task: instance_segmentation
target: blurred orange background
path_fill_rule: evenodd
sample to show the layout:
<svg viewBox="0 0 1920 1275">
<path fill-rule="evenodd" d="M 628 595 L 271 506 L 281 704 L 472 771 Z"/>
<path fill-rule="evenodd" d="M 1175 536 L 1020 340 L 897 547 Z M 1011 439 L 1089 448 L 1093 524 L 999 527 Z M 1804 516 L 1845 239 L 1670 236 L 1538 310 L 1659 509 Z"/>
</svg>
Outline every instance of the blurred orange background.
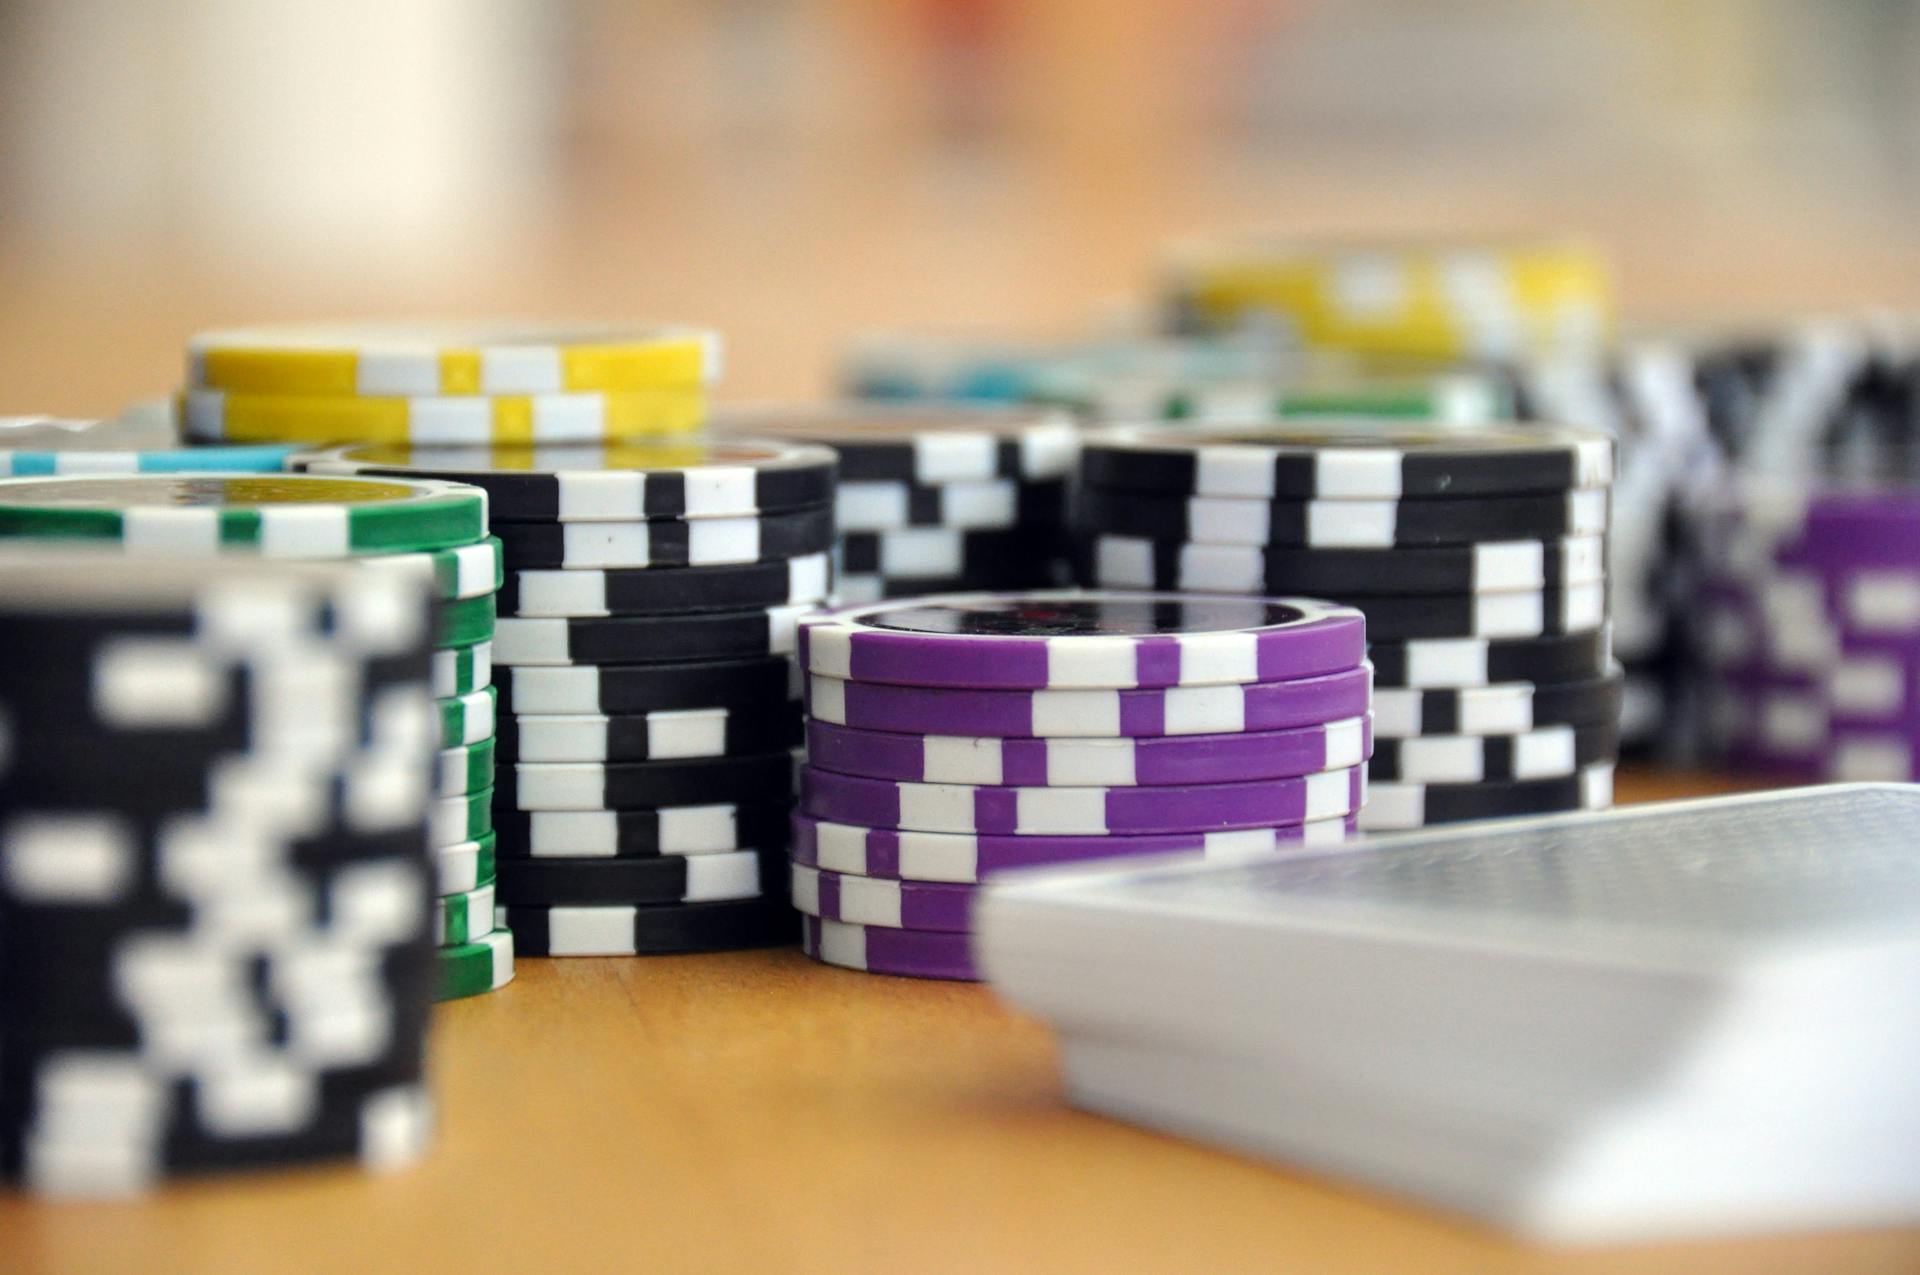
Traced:
<svg viewBox="0 0 1920 1275">
<path fill-rule="evenodd" d="M 0 2 L 0 412 L 106 413 L 177 382 L 181 341 L 194 328 L 252 320 L 478 313 L 687 319 L 717 324 L 730 339 L 729 397 L 824 393 L 841 342 L 861 328 L 932 325 L 1039 333 L 1108 320 L 1140 305 L 1162 243 L 1176 235 L 1260 225 L 1309 232 L 1585 231 L 1613 250 L 1630 319 L 1741 318 L 1907 300 L 1919 275 L 1920 7 L 1891 0 L 1611 0 L 1292 0 L 648 0 L 284 0 Z"/>
</svg>

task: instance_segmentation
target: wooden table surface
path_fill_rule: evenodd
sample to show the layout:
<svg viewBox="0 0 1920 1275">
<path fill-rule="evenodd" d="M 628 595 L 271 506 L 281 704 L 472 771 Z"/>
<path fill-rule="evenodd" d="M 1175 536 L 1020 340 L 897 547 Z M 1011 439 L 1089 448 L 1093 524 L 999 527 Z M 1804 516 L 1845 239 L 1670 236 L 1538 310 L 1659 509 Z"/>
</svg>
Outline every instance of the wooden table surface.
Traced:
<svg viewBox="0 0 1920 1275">
<path fill-rule="evenodd" d="M 386 1178 L 333 1169 L 177 1187 L 135 1203 L 40 1204 L 0 1196 L 0 1270 L 64 1275 L 323 1271 L 405 1275 L 537 1275 L 573 1271 L 1102 1271 L 1408 1272 L 1838 1272 L 1920 1270 L 1920 1232 L 1881 1232 L 1575 1252 L 1530 1249 L 1460 1222 L 1337 1183 L 1167 1138 L 1066 1107 L 1047 1030 L 1004 1009 L 982 988 L 884 977 L 815 966 L 792 950 L 680 958 L 528 960 L 503 992 L 445 1007 L 433 1051 L 444 1124 L 436 1150 L 422 1167 Z M 1698 777 L 1639 775 L 1623 782 L 1622 798 L 1643 800 L 1740 785 Z"/>
</svg>

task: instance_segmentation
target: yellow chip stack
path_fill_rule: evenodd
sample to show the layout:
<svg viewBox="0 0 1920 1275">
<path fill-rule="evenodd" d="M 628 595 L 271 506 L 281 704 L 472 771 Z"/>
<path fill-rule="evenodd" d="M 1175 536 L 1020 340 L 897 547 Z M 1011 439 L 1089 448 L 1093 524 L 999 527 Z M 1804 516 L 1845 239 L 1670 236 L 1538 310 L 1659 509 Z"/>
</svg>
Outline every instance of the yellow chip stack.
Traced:
<svg viewBox="0 0 1920 1275">
<path fill-rule="evenodd" d="M 693 433 L 705 424 L 708 386 L 719 376 L 721 343 L 713 332 L 690 328 L 493 326 L 479 325 L 399 326 L 364 325 L 339 329 L 296 327 L 219 331 L 198 335 L 189 344 L 187 385 L 178 402 L 185 434 L 196 442 L 392 443 L 419 446 L 525 446 L 660 438 Z"/>
<path fill-rule="evenodd" d="M 1607 340 L 1613 321 L 1612 286 L 1601 255 L 1579 242 L 1550 240 L 1480 243 L 1319 242 L 1251 239 L 1198 242 L 1176 253 L 1167 283 L 1175 324 L 1188 331 L 1219 332 L 1251 327 L 1268 329 L 1303 347 L 1451 363 L 1593 349 Z"/>
</svg>

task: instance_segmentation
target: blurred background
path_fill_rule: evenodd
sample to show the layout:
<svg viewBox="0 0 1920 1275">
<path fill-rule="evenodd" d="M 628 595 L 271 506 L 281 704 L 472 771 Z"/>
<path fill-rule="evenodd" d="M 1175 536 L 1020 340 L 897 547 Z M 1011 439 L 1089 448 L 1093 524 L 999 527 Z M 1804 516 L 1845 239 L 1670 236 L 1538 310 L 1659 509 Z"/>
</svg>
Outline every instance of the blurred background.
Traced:
<svg viewBox="0 0 1920 1275">
<path fill-rule="evenodd" d="M 8 412 L 106 413 L 177 383 L 181 340 L 198 327 L 265 319 L 480 313 L 684 319 L 716 324 L 730 339 L 727 396 L 822 393 L 843 340 L 862 327 L 933 325 L 1040 334 L 1074 329 L 1137 304 L 1168 237 L 1220 229 L 1458 234 L 1579 229 L 1612 251 L 1628 319 L 1752 318 L 1905 299 L 1920 271 L 1920 6 L 1898 0 L 1291 0 L 276 0 L 0 0 L 0 398 Z"/>
</svg>

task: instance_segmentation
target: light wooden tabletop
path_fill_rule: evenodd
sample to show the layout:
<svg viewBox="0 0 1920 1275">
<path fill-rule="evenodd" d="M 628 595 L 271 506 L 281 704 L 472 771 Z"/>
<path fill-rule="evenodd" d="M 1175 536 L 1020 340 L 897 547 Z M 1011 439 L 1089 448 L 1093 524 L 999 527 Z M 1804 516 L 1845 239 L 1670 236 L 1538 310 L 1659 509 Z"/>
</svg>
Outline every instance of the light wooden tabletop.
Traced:
<svg viewBox="0 0 1920 1275">
<path fill-rule="evenodd" d="M 434 1056 L 444 1129 L 426 1164 L 391 1178 L 328 1170 L 174 1187 L 143 1203 L 50 1204 L 0 1196 L 0 1270 L 64 1275 L 322 1271 L 406 1275 L 539 1275 L 575 1271 L 1057 1271 L 1476 1272 L 1912 1272 L 1920 1269 L 1920 1231 L 1817 1236 L 1572 1253 L 1530 1249 L 1448 1218 L 1339 1184 L 1132 1128 L 1064 1105 L 1047 1030 L 1000 1007 L 984 988 L 874 976 L 815 966 L 792 950 L 678 958 L 529 960 L 502 993 L 447 1006 L 437 1022 Z M 1716 786 L 1690 777 L 1638 776 L 1621 795 L 1644 800 Z"/>
</svg>

